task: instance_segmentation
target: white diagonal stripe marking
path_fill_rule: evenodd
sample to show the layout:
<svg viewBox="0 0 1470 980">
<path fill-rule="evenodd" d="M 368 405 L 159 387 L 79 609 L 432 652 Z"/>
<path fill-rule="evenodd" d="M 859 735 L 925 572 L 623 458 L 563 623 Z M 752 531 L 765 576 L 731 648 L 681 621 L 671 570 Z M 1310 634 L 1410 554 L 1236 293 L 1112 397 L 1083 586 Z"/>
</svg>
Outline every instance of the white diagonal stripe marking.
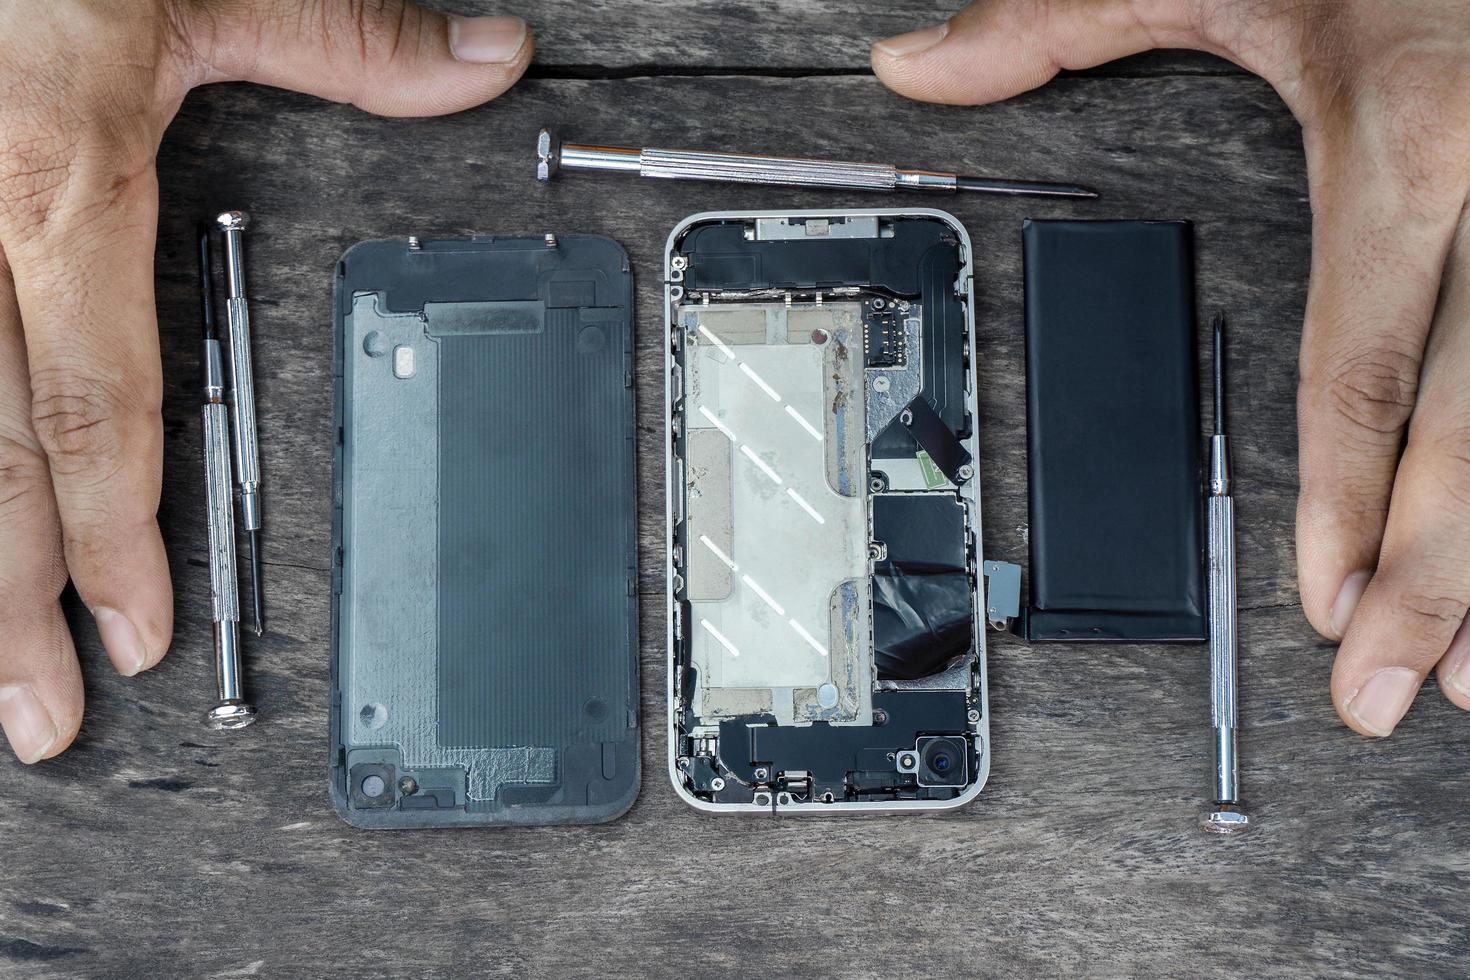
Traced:
<svg viewBox="0 0 1470 980">
<path fill-rule="evenodd" d="M 714 626 L 706 619 L 701 619 L 701 625 L 705 631 L 709 633 L 714 639 L 727 649 L 732 656 L 738 657 L 740 654 L 738 649 Z"/>
<path fill-rule="evenodd" d="M 785 408 L 786 413 L 798 422 L 812 437 L 820 442 L 823 438 L 822 433 L 804 417 L 791 405 L 787 404 Z"/>
<path fill-rule="evenodd" d="M 790 498 L 796 502 L 803 510 L 819 524 L 825 524 L 825 520 L 817 510 L 809 503 L 793 488 L 788 488 L 786 492 Z"/>
<path fill-rule="evenodd" d="M 745 455 L 773 481 L 778 484 L 782 484 L 784 482 L 778 473 L 773 469 L 751 449 L 748 445 L 742 444 L 740 448 L 743 454 Z"/>
<path fill-rule="evenodd" d="M 749 587 L 766 603 L 779 615 L 784 616 L 785 612 L 784 608 L 778 603 L 754 580 L 747 574 L 742 575 L 742 581 Z"/>
<path fill-rule="evenodd" d="M 793 618 L 788 620 L 789 624 L 793 629 L 800 636 L 818 653 L 824 657 L 830 656 L 828 652 L 813 635 L 806 630 L 802 625 Z"/>
<path fill-rule="evenodd" d="M 754 382 L 769 396 L 776 401 L 780 401 L 781 397 L 768 383 L 747 364 L 743 361 L 739 363 L 740 370 Z"/>
<path fill-rule="evenodd" d="M 727 436 L 732 442 L 737 441 L 736 437 L 732 430 L 726 425 L 705 406 L 701 405 L 699 409 L 700 414 L 719 430 Z"/>
</svg>

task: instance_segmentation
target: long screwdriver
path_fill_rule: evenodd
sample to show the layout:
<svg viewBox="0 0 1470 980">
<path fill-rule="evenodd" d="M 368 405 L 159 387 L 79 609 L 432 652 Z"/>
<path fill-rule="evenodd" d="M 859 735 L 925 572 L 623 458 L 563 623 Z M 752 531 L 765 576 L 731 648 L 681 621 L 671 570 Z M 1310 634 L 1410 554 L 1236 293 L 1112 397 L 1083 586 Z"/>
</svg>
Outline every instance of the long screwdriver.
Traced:
<svg viewBox="0 0 1470 980">
<path fill-rule="evenodd" d="M 261 484 L 248 304 L 246 297 L 242 234 L 248 223 L 248 216 L 243 211 L 229 211 L 219 215 L 216 222 L 223 235 L 227 293 L 226 309 L 230 348 L 232 430 L 235 459 L 235 475 L 240 494 L 242 528 L 247 532 L 250 550 L 254 631 L 259 636 L 263 631 L 263 605 L 260 573 L 259 532 L 262 521 L 260 488 Z"/>
<path fill-rule="evenodd" d="M 1230 455 L 1224 416 L 1224 314 L 1217 314 L 1213 322 L 1214 430 L 1210 440 L 1210 488 L 1207 503 L 1209 567 L 1209 642 L 1213 741 L 1210 805 L 1200 817 L 1200 827 L 1208 832 L 1227 834 L 1245 830 L 1251 821 L 1240 805 L 1240 770 L 1237 747 L 1237 658 L 1238 654 L 1235 534 Z"/>
<path fill-rule="evenodd" d="M 547 182 L 561 170 L 595 170 L 629 172 L 646 177 L 891 192 L 897 190 L 946 193 L 964 191 L 1004 195 L 1074 198 L 1098 198 L 1097 191 L 1077 184 L 967 176 L 947 172 L 898 168 L 890 164 L 855 162 L 689 150 L 603 146 L 563 143 L 548 129 L 539 132 L 537 148 L 537 179 Z"/>
<path fill-rule="evenodd" d="M 207 713 L 207 723 L 218 730 L 245 727 L 254 720 L 256 710 L 243 699 L 241 647 L 238 628 L 239 610 L 231 480 L 231 454 L 227 405 L 224 401 L 224 376 L 220 341 L 214 316 L 211 274 L 212 261 L 209 229 L 202 225 L 197 232 L 203 327 L 204 404 L 202 410 L 203 449 L 205 461 L 207 522 L 214 648 L 216 658 L 218 703 Z"/>
</svg>

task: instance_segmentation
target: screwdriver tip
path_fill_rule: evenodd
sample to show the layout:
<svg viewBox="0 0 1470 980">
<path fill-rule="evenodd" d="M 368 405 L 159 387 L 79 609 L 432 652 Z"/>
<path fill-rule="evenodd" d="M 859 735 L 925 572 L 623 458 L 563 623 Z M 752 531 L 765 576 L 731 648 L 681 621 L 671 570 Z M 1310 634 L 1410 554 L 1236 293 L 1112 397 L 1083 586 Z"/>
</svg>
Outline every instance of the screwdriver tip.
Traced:
<svg viewBox="0 0 1470 980">
<path fill-rule="evenodd" d="M 253 611 L 254 624 L 252 629 L 256 636 L 262 636 L 264 631 L 263 604 L 261 585 L 258 534 L 257 529 L 249 532 Z"/>
<path fill-rule="evenodd" d="M 1096 199 L 1100 197 L 1099 191 L 1087 186 L 1064 183 L 965 176 L 957 176 L 955 186 L 957 190 L 1003 195 L 1079 199 Z"/>
</svg>

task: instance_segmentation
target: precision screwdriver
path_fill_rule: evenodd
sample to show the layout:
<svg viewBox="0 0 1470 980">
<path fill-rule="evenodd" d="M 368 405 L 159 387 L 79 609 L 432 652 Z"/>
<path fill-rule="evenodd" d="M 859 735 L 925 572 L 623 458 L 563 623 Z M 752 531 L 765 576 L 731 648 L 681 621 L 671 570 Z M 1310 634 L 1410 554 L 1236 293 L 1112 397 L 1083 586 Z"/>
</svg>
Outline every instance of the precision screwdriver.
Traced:
<svg viewBox="0 0 1470 980">
<path fill-rule="evenodd" d="M 215 221 L 223 235 L 227 293 L 227 321 L 229 330 L 233 445 L 235 458 L 235 475 L 240 494 L 242 528 L 247 532 L 249 541 L 254 622 L 253 629 L 257 636 L 263 633 L 263 605 L 260 574 L 259 533 L 261 526 L 260 474 L 248 303 L 246 298 L 242 235 L 249 218 L 243 211 L 229 211 L 219 215 Z"/>
<path fill-rule="evenodd" d="M 537 138 L 537 178 L 547 182 L 561 170 L 596 170 L 630 172 L 647 177 L 891 192 L 897 190 L 950 193 L 964 191 L 1006 195 L 1075 198 L 1098 198 L 1098 192 L 1085 186 L 1063 183 L 964 176 L 947 172 L 897 168 L 888 164 L 839 161 L 689 150 L 603 146 L 562 143 L 550 130 L 542 129 Z"/>
<path fill-rule="evenodd" d="M 210 230 L 201 224 L 198 235 L 198 250 L 204 335 L 203 360 L 204 373 L 202 425 L 206 480 L 207 522 L 214 648 L 216 658 L 218 703 L 207 713 L 206 722 L 215 729 L 243 728 L 255 719 L 255 709 L 243 700 L 240 639 L 238 630 L 239 606 L 233 514 L 228 410 L 224 402 L 224 376 L 220 342 L 215 322 L 212 296 Z"/>
<path fill-rule="evenodd" d="M 1207 505 L 1209 568 L 1209 645 L 1213 741 L 1210 807 L 1199 817 L 1202 830 L 1226 835 L 1247 829 L 1251 821 L 1240 805 L 1240 770 L 1237 747 L 1237 658 L 1238 654 L 1235 534 L 1230 455 L 1224 417 L 1224 314 L 1216 314 L 1213 325 L 1214 427 L 1210 442 L 1210 486 Z"/>
</svg>

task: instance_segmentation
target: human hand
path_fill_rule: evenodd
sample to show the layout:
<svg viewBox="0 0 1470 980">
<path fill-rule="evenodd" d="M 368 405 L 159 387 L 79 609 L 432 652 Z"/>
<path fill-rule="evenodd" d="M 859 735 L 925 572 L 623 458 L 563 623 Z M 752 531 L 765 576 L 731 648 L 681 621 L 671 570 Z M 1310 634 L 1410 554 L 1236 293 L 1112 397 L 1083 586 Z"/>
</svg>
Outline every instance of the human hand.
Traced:
<svg viewBox="0 0 1470 980">
<path fill-rule="evenodd" d="M 190 88 L 215 81 L 250 80 L 350 103 L 382 115 L 433 115 L 465 109 L 502 94 L 526 69 L 534 48 L 525 24 L 517 18 L 449 18 L 394 0 L 0 0 L 0 723 L 17 757 L 28 763 L 55 755 L 72 743 L 82 719 L 83 689 L 77 657 L 58 600 L 69 575 L 93 617 L 115 669 L 128 676 L 156 665 L 172 641 L 172 590 L 157 518 L 162 470 L 161 371 L 153 288 L 158 199 L 154 160 L 162 135 Z"/>
<path fill-rule="evenodd" d="M 1432 667 L 1447 699 L 1470 711 L 1470 302 L 1470 6 L 1451 0 L 1300 2 L 1284 0 L 978 0 L 946 24 L 879 42 L 872 51 L 873 68 L 883 82 L 903 95 L 934 102 L 973 104 L 1001 100 L 1044 83 L 1060 69 L 1081 69 L 1156 47 L 1193 47 L 1230 59 L 1271 82 L 1303 127 L 1314 223 L 1311 278 L 1299 366 L 1300 491 L 1297 533 L 1298 577 L 1305 614 L 1320 634 L 1341 642 L 1332 675 L 1332 699 L 1344 722 L 1363 735 L 1386 736 L 1397 726 Z"/>
</svg>

